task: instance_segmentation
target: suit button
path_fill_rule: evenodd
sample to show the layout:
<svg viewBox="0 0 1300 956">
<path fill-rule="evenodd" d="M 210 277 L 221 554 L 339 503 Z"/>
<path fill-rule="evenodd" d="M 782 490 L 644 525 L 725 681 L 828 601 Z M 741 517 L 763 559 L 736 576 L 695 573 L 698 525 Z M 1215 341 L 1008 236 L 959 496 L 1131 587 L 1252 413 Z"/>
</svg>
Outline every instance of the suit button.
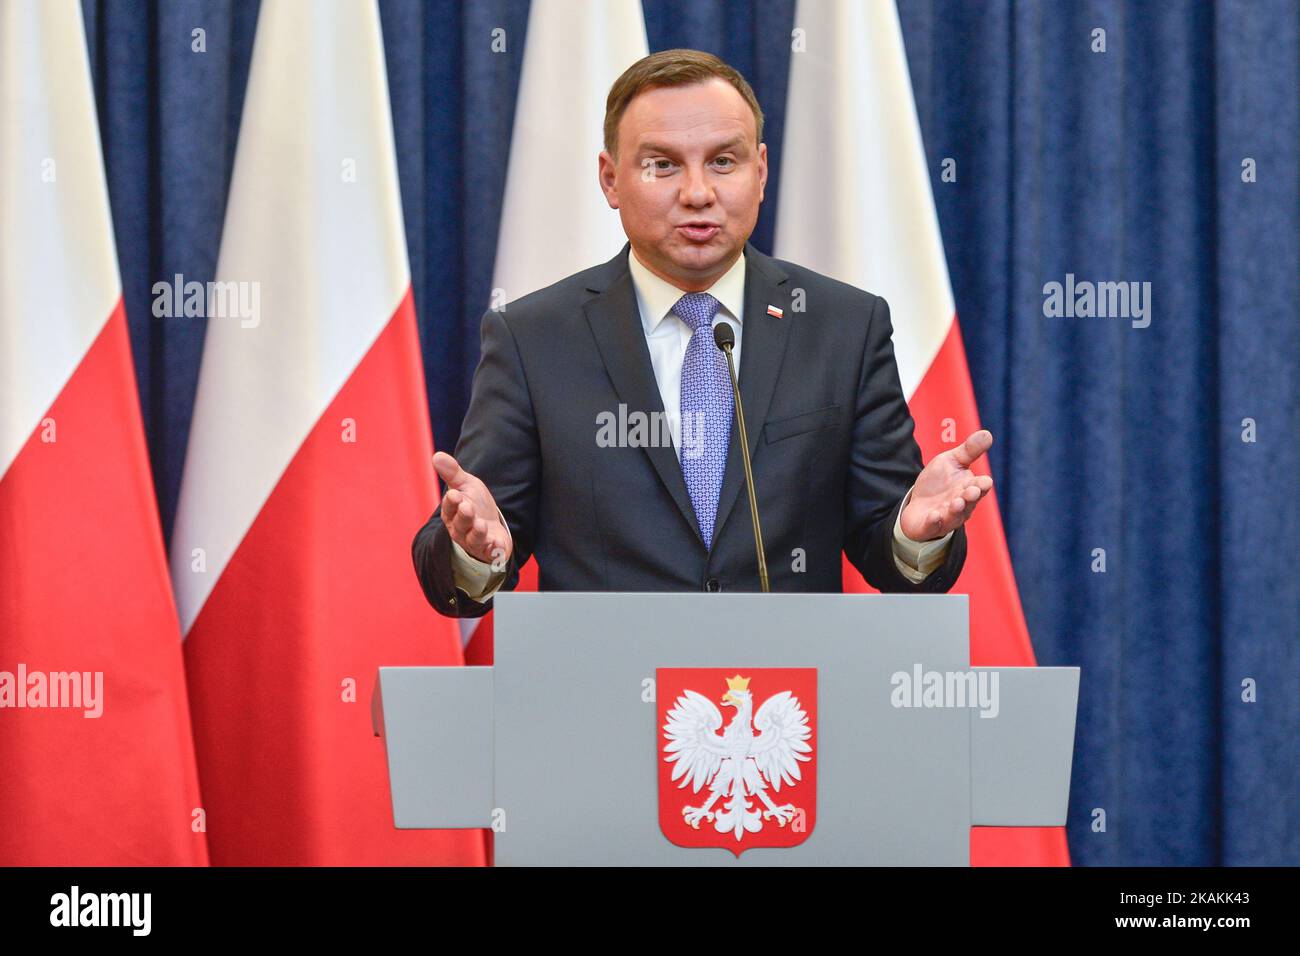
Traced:
<svg viewBox="0 0 1300 956">
<path fill-rule="evenodd" d="M 715 578 L 710 578 L 706 583 L 705 590 L 709 592 L 720 592 L 722 589 L 720 582 Z"/>
</svg>

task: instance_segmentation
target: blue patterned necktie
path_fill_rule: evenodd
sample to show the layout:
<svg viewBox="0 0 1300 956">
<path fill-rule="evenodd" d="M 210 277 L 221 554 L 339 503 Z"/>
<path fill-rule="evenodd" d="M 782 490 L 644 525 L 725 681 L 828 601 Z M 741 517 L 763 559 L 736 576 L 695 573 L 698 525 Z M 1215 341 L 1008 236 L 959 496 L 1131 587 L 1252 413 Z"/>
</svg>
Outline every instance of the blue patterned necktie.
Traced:
<svg viewBox="0 0 1300 956">
<path fill-rule="evenodd" d="M 673 306 L 673 312 L 684 320 L 693 331 L 682 365 L 680 406 L 682 439 L 680 443 L 682 469 L 703 542 L 710 549 L 727 455 L 733 410 L 733 397 L 725 354 L 715 345 L 712 324 L 721 303 L 709 293 L 687 293 Z"/>
</svg>

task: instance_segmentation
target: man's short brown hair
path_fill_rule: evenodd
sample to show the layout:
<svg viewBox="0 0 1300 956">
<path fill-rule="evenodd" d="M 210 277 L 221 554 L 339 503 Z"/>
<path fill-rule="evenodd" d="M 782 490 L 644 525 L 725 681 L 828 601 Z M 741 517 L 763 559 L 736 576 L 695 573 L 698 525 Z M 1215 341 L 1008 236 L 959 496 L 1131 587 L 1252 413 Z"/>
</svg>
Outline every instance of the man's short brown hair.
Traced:
<svg viewBox="0 0 1300 956">
<path fill-rule="evenodd" d="M 691 85 L 715 78 L 723 79 L 739 92 L 753 112 L 756 126 L 756 145 L 762 142 L 763 114 L 751 87 L 741 74 L 718 57 L 702 51 L 687 49 L 670 49 L 646 56 L 629 67 L 613 84 L 608 94 L 604 124 L 604 148 L 616 158 L 619 123 L 629 104 L 637 95 L 650 89 Z"/>
</svg>

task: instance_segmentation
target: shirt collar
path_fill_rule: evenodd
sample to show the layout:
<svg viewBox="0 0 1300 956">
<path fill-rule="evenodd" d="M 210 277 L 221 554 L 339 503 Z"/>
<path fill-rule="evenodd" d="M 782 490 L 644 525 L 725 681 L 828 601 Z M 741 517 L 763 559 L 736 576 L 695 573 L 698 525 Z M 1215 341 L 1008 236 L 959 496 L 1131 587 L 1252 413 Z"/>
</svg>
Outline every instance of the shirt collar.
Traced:
<svg viewBox="0 0 1300 956">
<path fill-rule="evenodd" d="M 633 250 L 629 248 L 628 261 L 638 301 L 644 332 L 651 335 L 671 313 L 672 308 L 686 292 L 656 275 L 641 263 Z M 721 307 L 737 322 L 743 324 L 743 307 L 745 280 L 746 257 L 743 251 L 734 264 L 706 291 L 717 299 Z"/>
</svg>

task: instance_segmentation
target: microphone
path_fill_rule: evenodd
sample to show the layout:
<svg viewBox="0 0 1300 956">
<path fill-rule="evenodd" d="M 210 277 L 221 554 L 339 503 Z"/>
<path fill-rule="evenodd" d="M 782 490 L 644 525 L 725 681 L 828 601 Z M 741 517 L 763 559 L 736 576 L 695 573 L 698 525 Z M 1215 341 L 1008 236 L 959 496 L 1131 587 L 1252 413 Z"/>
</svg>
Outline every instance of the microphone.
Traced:
<svg viewBox="0 0 1300 956">
<path fill-rule="evenodd" d="M 764 548 L 762 539 L 746 429 L 733 355 L 735 340 L 734 328 L 727 322 L 721 321 L 714 326 L 714 343 L 726 356 L 733 392 L 746 485 L 751 513 L 761 589 L 762 593 L 768 593 L 770 589 Z"/>
</svg>

